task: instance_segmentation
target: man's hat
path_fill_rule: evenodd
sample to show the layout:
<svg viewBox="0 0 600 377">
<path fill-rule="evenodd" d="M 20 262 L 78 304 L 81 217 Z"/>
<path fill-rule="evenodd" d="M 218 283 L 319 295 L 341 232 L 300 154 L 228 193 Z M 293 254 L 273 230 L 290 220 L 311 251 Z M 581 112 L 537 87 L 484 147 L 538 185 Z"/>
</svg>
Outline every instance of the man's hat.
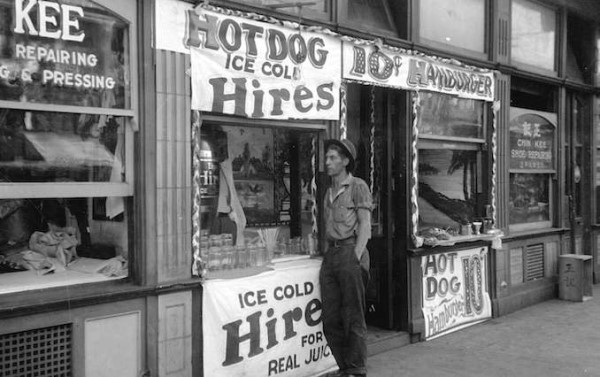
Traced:
<svg viewBox="0 0 600 377">
<path fill-rule="evenodd" d="M 329 139 L 325 141 L 325 150 L 327 151 L 330 145 L 336 145 L 341 148 L 346 157 L 349 159 L 349 163 L 346 169 L 350 172 L 353 171 L 357 154 L 356 149 L 354 145 L 350 140 L 346 139 L 339 140 L 335 139 Z"/>
</svg>

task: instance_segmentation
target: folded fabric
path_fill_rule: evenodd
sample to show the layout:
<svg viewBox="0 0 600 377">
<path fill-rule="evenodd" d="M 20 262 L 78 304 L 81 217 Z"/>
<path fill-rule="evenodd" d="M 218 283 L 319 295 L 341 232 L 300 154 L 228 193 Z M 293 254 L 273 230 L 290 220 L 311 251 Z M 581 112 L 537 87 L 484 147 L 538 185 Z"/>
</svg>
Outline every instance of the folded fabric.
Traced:
<svg viewBox="0 0 600 377">
<path fill-rule="evenodd" d="M 51 231 L 45 233 L 41 232 L 34 232 L 31 236 L 29 242 L 29 248 L 33 251 L 37 252 L 47 257 L 55 258 L 64 266 L 66 266 L 77 257 L 76 247 L 78 243 L 75 228 L 67 227 L 59 230 Z"/>
</svg>

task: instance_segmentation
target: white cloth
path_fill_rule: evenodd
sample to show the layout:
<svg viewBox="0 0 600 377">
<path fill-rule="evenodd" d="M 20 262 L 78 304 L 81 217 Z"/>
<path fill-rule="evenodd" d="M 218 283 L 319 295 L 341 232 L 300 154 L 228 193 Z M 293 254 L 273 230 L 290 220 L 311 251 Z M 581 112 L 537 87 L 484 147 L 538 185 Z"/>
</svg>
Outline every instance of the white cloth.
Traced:
<svg viewBox="0 0 600 377">
<path fill-rule="evenodd" d="M 232 163 L 230 159 L 227 159 L 220 163 L 219 182 L 219 193 L 217 209 L 217 213 L 225 213 L 229 214 L 230 219 L 236 223 L 237 232 L 236 239 L 236 245 L 244 245 L 244 232 L 247 222 L 243 209 L 236 192 L 233 177 Z"/>
</svg>

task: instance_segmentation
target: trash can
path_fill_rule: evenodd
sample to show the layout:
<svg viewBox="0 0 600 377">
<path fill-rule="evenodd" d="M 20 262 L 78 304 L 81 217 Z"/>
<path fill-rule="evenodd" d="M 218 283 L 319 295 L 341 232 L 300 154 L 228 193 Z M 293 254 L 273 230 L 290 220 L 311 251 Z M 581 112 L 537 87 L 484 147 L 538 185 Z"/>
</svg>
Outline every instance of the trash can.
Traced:
<svg viewBox="0 0 600 377">
<path fill-rule="evenodd" d="M 592 298 L 592 256 L 588 255 L 565 254 L 559 256 L 559 298 L 564 300 L 581 302 Z"/>
</svg>

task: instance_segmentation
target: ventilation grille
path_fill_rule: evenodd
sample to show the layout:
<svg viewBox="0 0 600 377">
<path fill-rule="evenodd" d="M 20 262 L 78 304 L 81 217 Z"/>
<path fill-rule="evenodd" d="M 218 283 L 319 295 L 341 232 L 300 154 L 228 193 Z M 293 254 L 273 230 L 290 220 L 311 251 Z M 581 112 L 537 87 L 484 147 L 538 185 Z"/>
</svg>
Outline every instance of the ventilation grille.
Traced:
<svg viewBox="0 0 600 377">
<path fill-rule="evenodd" d="M 527 247 L 526 274 L 526 281 L 530 281 L 542 278 L 544 277 L 544 244 L 535 244 Z"/>
<path fill-rule="evenodd" d="M 33 376 L 66 377 L 71 376 L 71 342 L 72 324 L 65 324 L 56 326 L 15 333 L 0 335 L 0 377 L 28 377 Z"/>
</svg>

